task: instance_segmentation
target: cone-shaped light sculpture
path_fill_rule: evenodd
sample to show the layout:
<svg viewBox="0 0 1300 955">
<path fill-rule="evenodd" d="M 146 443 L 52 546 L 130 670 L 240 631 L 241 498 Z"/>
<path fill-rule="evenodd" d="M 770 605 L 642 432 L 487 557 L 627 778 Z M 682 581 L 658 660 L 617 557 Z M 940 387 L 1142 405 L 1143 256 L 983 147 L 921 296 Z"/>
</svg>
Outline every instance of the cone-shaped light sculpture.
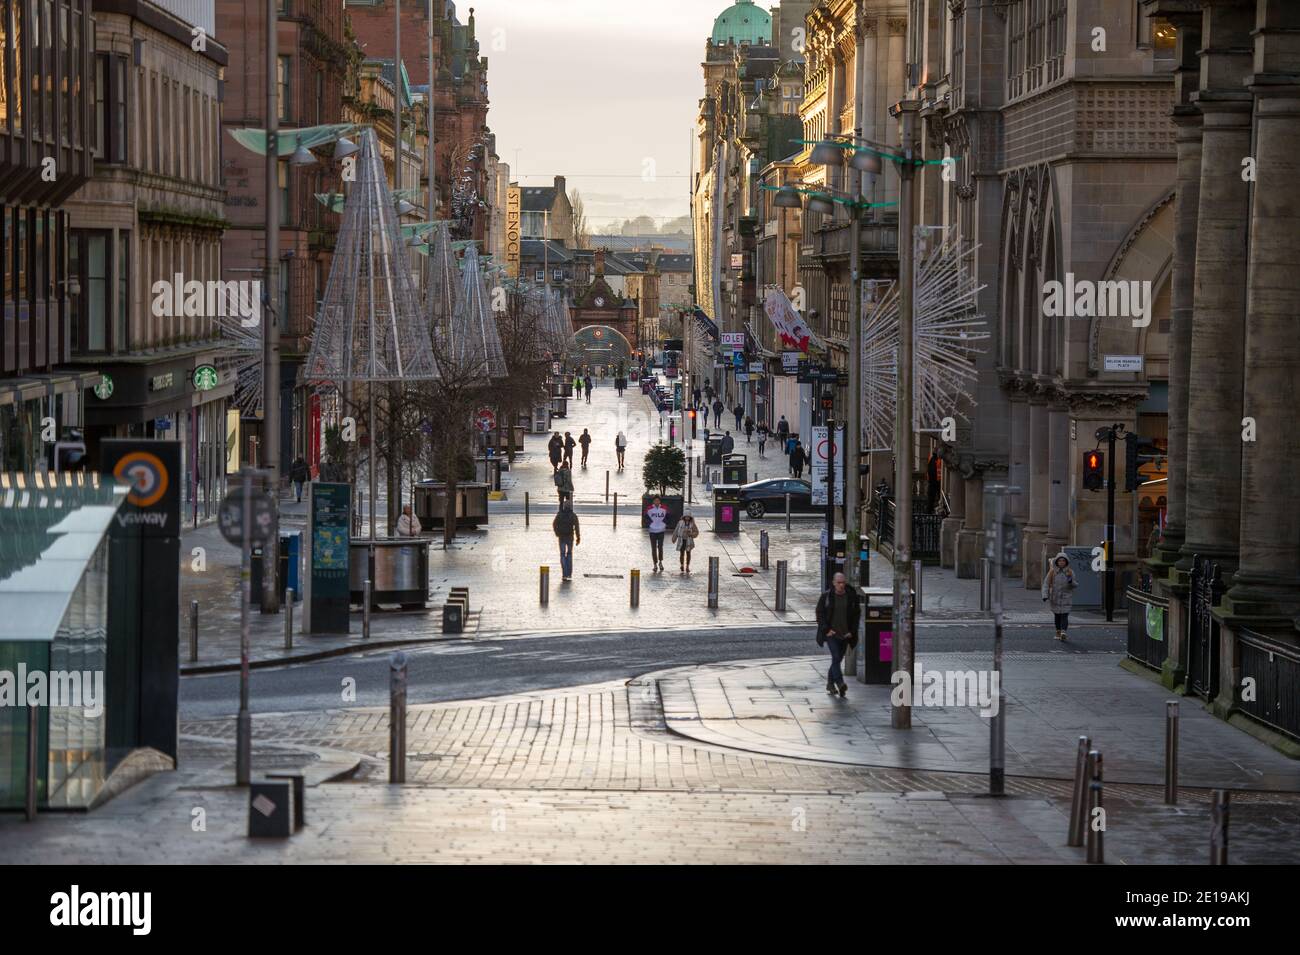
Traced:
<svg viewBox="0 0 1300 955">
<path fill-rule="evenodd" d="M 476 246 L 472 244 L 466 248 L 462 265 L 460 290 L 448 324 L 434 331 L 439 335 L 438 352 L 444 362 L 454 363 L 459 374 L 486 380 L 504 378 L 508 373 L 505 358 Z"/>
</svg>

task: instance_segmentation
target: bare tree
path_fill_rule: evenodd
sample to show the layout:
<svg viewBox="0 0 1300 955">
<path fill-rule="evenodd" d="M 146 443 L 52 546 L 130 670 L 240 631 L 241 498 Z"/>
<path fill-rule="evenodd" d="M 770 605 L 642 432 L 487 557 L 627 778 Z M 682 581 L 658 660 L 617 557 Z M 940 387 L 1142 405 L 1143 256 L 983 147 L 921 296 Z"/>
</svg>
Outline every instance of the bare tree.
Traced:
<svg viewBox="0 0 1300 955">
<path fill-rule="evenodd" d="M 570 202 L 572 209 L 573 239 L 574 247 L 578 249 L 588 249 L 591 237 L 589 226 L 585 211 L 585 203 L 579 191 L 575 189 L 570 196 Z"/>
</svg>

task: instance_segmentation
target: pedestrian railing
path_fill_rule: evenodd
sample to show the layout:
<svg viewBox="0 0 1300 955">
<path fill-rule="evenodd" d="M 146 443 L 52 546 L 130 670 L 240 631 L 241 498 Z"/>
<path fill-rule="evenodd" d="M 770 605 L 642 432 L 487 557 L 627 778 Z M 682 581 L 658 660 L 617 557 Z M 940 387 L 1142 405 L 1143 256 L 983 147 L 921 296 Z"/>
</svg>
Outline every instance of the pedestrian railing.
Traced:
<svg viewBox="0 0 1300 955">
<path fill-rule="evenodd" d="M 941 532 L 943 518 L 941 514 L 925 513 L 924 501 L 913 499 L 911 558 L 927 563 L 938 563 L 940 556 Z M 874 505 L 878 546 L 894 544 L 894 529 L 896 525 L 896 502 L 887 492 L 879 490 L 874 495 L 875 501 Z"/>
<path fill-rule="evenodd" d="M 1126 593 L 1128 615 L 1127 654 L 1129 658 L 1154 670 L 1160 670 L 1167 655 L 1167 642 L 1165 637 L 1168 621 L 1168 600 L 1136 588 L 1129 588 Z"/>
<path fill-rule="evenodd" d="M 1237 632 L 1237 647 L 1240 664 L 1240 686 L 1252 686 L 1252 694 L 1235 693 L 1237 707 L 1248 716 L 1294 739 L 1300 739 L 1300 651 L 1269 636 L 1243 628 Z"/>
</svg>

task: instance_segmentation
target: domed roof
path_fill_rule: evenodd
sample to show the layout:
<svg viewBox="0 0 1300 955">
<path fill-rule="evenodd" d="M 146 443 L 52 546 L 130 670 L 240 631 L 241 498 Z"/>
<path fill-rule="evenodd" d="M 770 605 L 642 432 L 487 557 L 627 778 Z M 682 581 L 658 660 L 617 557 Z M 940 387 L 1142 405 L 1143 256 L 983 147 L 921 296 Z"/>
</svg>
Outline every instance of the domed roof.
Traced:
<svg viewBox="0 0 1300 955">
<path fill-rule="evenodd" d="M 754 0 L 737 0 L 734 4 L 719 15 L 715 20 L 712 36 L 712 44 L 723 45 L 730 42 L 738 44 L 766 44 L 771 42 L 771 17 L 768 12 L 755 5 Z"/>
</svg>

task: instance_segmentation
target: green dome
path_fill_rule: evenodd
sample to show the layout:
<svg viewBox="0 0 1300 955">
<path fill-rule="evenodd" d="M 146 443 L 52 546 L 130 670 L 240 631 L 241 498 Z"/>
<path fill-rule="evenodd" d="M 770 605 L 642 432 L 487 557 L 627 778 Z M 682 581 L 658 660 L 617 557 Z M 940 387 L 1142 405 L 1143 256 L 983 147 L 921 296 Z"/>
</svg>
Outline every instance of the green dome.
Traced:
<svg viewBox="0 0 1300 955">
<path fill-rule="evenodd" d="M 719 15 L 715 21 L 712 36 L 712 44 L 723 45 L 732 42 L 739 44 L 767 44 L 771 42 L 771 15 L 750 0 L 739 0 Z"/>
</svg>

